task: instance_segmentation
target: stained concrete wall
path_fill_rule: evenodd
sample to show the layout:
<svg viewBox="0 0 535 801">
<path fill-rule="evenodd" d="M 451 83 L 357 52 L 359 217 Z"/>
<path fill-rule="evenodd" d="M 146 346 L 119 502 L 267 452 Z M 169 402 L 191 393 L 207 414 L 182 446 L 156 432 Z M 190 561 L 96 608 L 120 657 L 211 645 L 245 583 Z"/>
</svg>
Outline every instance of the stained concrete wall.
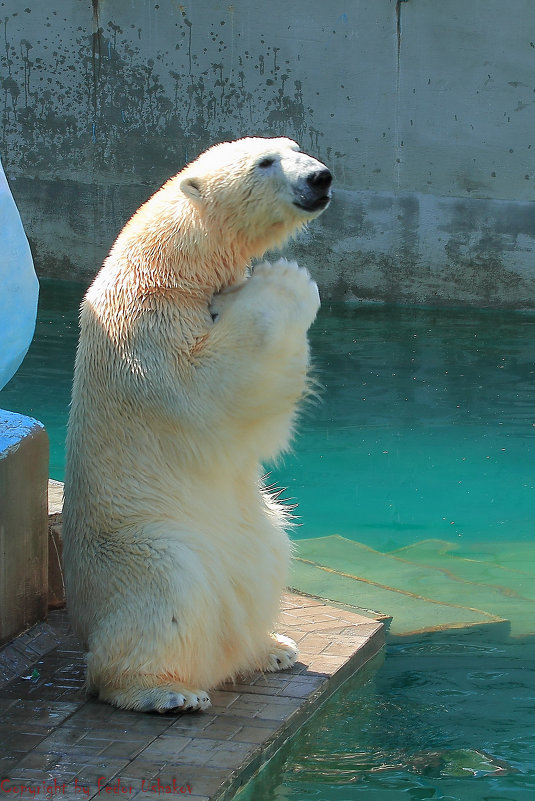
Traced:
<svg viewBox="0 0 535 801">
<path fill-rule="evenodd" d="M 4 44 L 0 49 L 3 94 L 1 154 L 32 245 L 39 274 L 91 278 L 125 220 L 159 184 L 210 143 L 249 134 L 290 136 L 333 168 L 337 193 L 331 207 L 289 250 L 310 266 L 326 297 L 507 306 L 535 308 L 535 227 L 533 141 L 535 126 L 535 7 L 532 0 L 405 0 L 292 0 L 257 4 L 250 0 L 178 2 L 174 0 L 4 0 L 0 5 Z"/>
</svg>

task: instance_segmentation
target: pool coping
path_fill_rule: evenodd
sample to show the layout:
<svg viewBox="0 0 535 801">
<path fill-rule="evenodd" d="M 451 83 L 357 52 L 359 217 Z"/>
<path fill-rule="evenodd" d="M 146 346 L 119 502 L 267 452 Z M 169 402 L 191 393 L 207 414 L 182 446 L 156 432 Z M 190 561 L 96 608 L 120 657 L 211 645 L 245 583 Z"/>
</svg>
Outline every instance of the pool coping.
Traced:
<svg viewBox="0 0 535 801">
<path fill-rule="evenodd" d="M 48 620 L 31 628 L 0 649 L 0 742 L 4 747 L 0 762 L 1 777 L 12 781 L 11 787 L 25 783 L 63 798 L 92 799 L 106 794 L 124 794 L 130 799 L 158 799 L 168 786 L 173 795 L 187 794 L 198 801 L 229 801 L 344 682 L 361 670 L 385 645 L 385 629 L 383 622 L 350 609 L 338 607 L 315 597 L 289 592 L 282 599 L 278 630 L 296 640 L 300 648 L 299 661 L 290 670 L 266 674 L 258 673 L 234 683 L 224 684 L 211 693 L 212 707 L 205 712 L 157 715 L 119 710 L 87 697 L 84 691 L 84 653 L 71 630 L 66 609 L 51 610 Z M 49 509 L 57 526 L 59 508 Z"/>
</svg>

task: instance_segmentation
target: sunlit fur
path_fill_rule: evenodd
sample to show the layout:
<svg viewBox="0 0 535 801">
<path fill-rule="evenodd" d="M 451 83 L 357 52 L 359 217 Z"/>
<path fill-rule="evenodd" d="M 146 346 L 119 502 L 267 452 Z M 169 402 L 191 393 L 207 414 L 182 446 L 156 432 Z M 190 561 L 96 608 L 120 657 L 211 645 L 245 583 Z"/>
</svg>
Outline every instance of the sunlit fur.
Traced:
<svg viewBox="0 0 535 801">
<path fill-rule="evenodd" d="M 285 586 L 289 553 L 284 507 L 262 487 L 260 462 L 273 457 L 288 444 L 298 403 L 306 387 L 308 352 L 306 332 L 319 306 L 317 289 L 305 271 L 292 264 L 261 265 L 249 278 L 250 259 L 279 244 L 317 213 L 306 213 L 292 202 L 306 171 L 323 165 L 298 152 L 295 143 L 285 139 L 245 139 L 215 146 L 165 184 L 126 224 L 83 301 L 68 437 L 64 514 L 64 557 L 68 607 L 73 622 L 88 651 L 88 687 L 103 699 L 124 708 L 161 710 L 175 706 L 207 707 L 204 691 L 239 673 L 290 665 L 297 657 L 291 643 L 275 643 L 269 634 L 278 615 L 281 592 Z M 276 164 L 268 170 L 257 167 L 262 154 L 275 154 Z"/>
</svg>

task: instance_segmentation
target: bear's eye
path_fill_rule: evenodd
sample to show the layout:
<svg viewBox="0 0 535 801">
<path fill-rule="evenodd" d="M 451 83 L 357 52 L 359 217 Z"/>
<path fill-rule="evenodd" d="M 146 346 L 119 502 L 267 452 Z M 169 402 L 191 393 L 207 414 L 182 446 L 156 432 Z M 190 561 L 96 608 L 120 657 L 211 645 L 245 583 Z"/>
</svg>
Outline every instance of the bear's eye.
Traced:
<svg viewBox="0 0 535 801">
<path fill-rule="evenodd" d="M 258 163 L 258 167 L 263 168 L 263 169 L 271 167 L 275 162 L 274 158 L 267 157 L 263 159 Z"/>
</svg>

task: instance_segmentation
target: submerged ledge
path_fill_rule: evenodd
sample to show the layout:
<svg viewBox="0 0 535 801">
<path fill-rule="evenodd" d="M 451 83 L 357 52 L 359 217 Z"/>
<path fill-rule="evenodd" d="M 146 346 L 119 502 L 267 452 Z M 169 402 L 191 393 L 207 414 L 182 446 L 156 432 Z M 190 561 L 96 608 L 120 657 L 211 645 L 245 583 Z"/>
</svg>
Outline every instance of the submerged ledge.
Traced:
<svg viewBox="0 0 535 801">
<path fill-rule="evenodd" d="M 255 674 L 240 683 L 227 683 L 211 693 L 212 706 L 207 712 L 154 714 L 122 711 L 87 697 L 83 689 L 85 655 L 71 630 L 66 610 L 51 611 L 47 622 L 37 624 L 0 650 L 0 740 L 3 745 L 0 768 L 4 791 L 20 792 L 20 785 L 40 787 L 39 795 L 91 799 L 105 794 L 151 800 L 166 795 L 186 795 L 199 801 L 229 801 L 311 716 L 321 704 L 383 648 L 385 637 L 384 623 L 356 612 L 331 606 L 320 599 L 291 592 L 284 596 L 277 630 L 294 638 L 300 645 L 300 660 L 292 669 L 274 674 Z"/>
</svg>

